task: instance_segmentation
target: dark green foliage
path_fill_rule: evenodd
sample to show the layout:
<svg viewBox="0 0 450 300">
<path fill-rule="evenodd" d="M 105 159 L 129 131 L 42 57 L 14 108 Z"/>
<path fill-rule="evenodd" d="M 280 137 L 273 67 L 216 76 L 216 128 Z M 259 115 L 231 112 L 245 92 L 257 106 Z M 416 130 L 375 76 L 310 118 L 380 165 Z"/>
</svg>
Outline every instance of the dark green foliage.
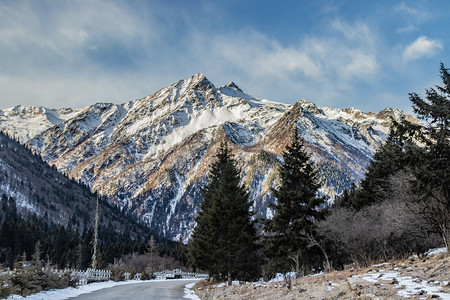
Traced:
<svg viewBox="0 0 450 300">
<path fill-rule="evenodd" d="M 36 245 L 39 240 L 40 258 L 41 262 L 45 264 L 49 263 L 59 268 L 69 267 L 83 269 L 90 266 L 92 255 L 93 228 L 87 230 L 81 234 L 68 228 L 52 223 L 45 219 L 39 218 L 35 215 L 30 215 L 25 219 L 17 213 L 14 199 L 3 196 L 0 214 L 1 225 L 0 230 L 0 262 L 3 266 L 12 268 L 17 259 L 25 252 L 29 261 L 38 259 L 33 255 L 36 251 Z M 137 239 L 133 240 L 128 233 L 124 234 L 117 233 L 113 227 L 99 226 L 99 250 L 101 254 L 103 263 L 100 267 L 105 267 L 116 259 L 131 253 L 138 253 L 143 254 L 145 250 L 145 243 L 150 237 L 141 240 Z M 155 242 L 159 245 L 161 256 L 182 257 L 185 246 L 179 243 L 168 241 L 164 241 L 161 237 L 155 236 Z"/>
<path fill-rule="evenodd" d="M 349 190 L 348 191 L 345 187 L 344 189 L 341 195 L 340 195 L 335 199 L 334 206 L 337 208 L 351 208 L 353 203 L 356 190 L 356 186 L 353 182 Z"/>
<path fill-rule="evenodd" d="M 11 288 L 10 293 L 25 296 L 42 291 L 54 289 L 59 289 L 69 287 L 75 287 L 75 281 L 70 279 L 70 274 L 65 274 L 61 276 L 57 274 L 48 273 L 36 268 L 32 268 L 27 270 L 21 270 L 20 273 L 10 276 L 8 284 L 10 284 Z"/>
<path fill-rule="evenodd" d="M 352 204 L 351 205 L 354 209 L 359 210 L 362 208 L 382 201 L 384 196 L 389 192 L 389 177 L 406 167 L 408 162 L 408 156 L 404 149 L 404 142 L 397 137 L 396 136 L 396 131 L 392 130 L 384 145 L 378 148 L 368 166 L 367 169 L 365 178 L 362 180 L 360 188 L 351 199 Z"/>
<path fill-rule="evenodd" d="M 431 88 L 426 91 L 426 100 L 421 99 L 419 95 L 415 93 L 410 93 L 410 99 L 413 104 L 413 111 L 418 114 L 418 118 L 428 123 L 423 129 L 424 135 L 422 135 L 426 144 L 425 156 L 420 167 L 420 172 L 417 172 L 421 190 L 425 191 L 425 195 L 429 195 L 431 191 L 437 189 L 448 201 L 450 198 L 450 75 L 448 70 L 441 63 L 441 77 L 445 86 L 437 86 L 436 89 Z"/>
<path fill-rule="evenodd" d="M 321 264 L 321 254 L 317 247 L 309 247 L 309 238 L 315 236 L 316 227 L 315 222 L 323 217 L 325 201 L 324 197 L 318 197 L 319 186 L 316 177 L 316 173 L 311 163 L 309 154 L 305 151 L 303 142 L 296 131 L 293 135 L 291 145 L 287 147 L 283 157 L 284 162 L 279 170 L 281 181 L 277 189 L 271 190 L 277 201 L 269 206 L 275 211 L 273 218 L 266 221 L 265 225 L 267 250 L 267 256 L 269 260 L 269 271 L 287 272 L 292 269 L 293 261 L 299 261 L 302 266 L 309 269 Z"/>
<path fill-rule="evenodd" d="M 252 203 L 249 199 L 247 191 L 240 184 L 240 176 L 230 151 L 226 144 L 222 144 L 216 156 L 216 161 L 211 167 L 209 176 L 210 182 L 202 191 L 203 201 L 196 221 L 197 225 L 193 233 L 190 251 L 194 266 L 200 269 L 207 270 L 212 278 L 219 280 L 227 278 L 229 282 L 233 279 L 246 280 L 256 279 L 259 275 L 259 263 L 256 231 L 251 211 Z"/>
<path fill-rule="evenodd" d="M 425 213 L 428 213 L 433 220 L 436 228 L 442 235 L 445 244 L 450 253 L 450 73 L 441 62 L 440 70 L 443 86 L 438 86 L 426 90 L 426 99 L 422 99 L 417 93 L 410 93 L 410 101 L 412 102 L 414 111 L 422 121 L 427 123 L 420 131 L 422 139 L 425 144 L 424 150 L 418 158 L 417 163 L 413 166 L 414 174 L 417 179 L 413 187 L 415 192 L 421 196 L 421 200 L 427 204 Z M 408 123 L 404 126 L 408 129 Z"/>
<path fill-rule="evenodd" d="M 54 289 L 60 289 L 68 287 L 75 287 L 76 282 L 68 273 L 62 274 L 54 274 L 49 271 L 44 271 L 36 259 L 31 266 L 25 266 L 29 264 L 26 260 L 26 255 L 24 252 L 22 259 L 15 264 L 15 270 L 11 274 L 7 274 L 0 277 L 0 298 L 6 298 L 11 294 L 25 296 L 42 291 Z"/>
</svg>

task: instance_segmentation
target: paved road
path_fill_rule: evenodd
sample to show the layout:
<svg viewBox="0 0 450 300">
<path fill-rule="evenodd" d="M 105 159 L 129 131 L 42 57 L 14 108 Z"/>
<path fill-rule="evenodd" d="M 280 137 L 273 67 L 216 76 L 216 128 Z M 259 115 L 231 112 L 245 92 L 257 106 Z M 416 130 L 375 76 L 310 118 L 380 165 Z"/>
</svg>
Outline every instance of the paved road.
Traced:
<svg viewBox="0 0 450 300">
<path fill-rule="evenodd" d="M 144 300 L 152 299 L 150 300 L 183 299 L 185 285 L 196 281 L 198 280 L 167 280 L 165 281 L 157 281 L 153 282 L 149 281 L 140 283 L 121 285 L 103 289 L 90 293 L 77 296 L 69 299 L 78 300 L 97 300 L 102 299 L 115 300 L 113 299 L 121 300 L 125 299 L 140 300 Z"/>
</svg>

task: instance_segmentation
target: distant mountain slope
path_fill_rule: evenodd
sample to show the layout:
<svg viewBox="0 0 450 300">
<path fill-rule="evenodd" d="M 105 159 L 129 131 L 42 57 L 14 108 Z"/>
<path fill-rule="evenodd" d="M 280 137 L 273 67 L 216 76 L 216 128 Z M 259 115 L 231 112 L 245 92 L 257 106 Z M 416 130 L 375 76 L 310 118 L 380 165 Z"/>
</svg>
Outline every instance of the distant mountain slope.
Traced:
<svg viewBox="0 0 450 300">
<path fill-rule="evenodd" d="M 8 132 L 9 135 L 23 143 L 34 137 L 55 124 L 58 124 L 76 116 L 79 112 L 79 110 L 65 109 L 61 109 L 57 110 L 53 109 L 49 109 L 42 107 L 34 107 L 18 105 L 9 109 L 0 110 L 0 127 L 4 132 Z"/>
<path fill-rule="evenodd" d="M 0 132 L 0 199 L 11 198 L 15 200 L 18 212 L 25 217 L 30 213 L 54 223 L 66 226 L 70 225 L 73 230 L 78 229 L 80 233 L 86 228 L 92 228 L 95 215 L 96 197 L 88 188 L 69 179 L 44 162 L 40 156 L 34 155 L 22 145 Z M 136 236 L 144 229 L 126 218 L 120 211 L 103 200 L 100 200 L 100 214 L 101 224 L 107 227 L 111 225 L 116 231 L 121 232 L 130 231 L 131 236 Z"/>
<path fill-rule="evenodd" d="M 47 162 L 63 173 L 85 184 L 107 198 L 109 202 L 130 213 L 168 238 L 187 240 L 194 225 L 194 218 L 200 202 L 200 189 L 206 182 L 208 169 L 220 141 L 228 141 L 235 154 L 242 172 L 243 182 L 249 187 L 257 212 L 264 217 L 270 217 L 271 213 L 266 206 L 273 198 L 270 193 L 270 187 L 275 185 L 277 180 L 276 169 L 294 126 L 298 127 L 319 169 L 320 179 L 324 185 L 323 192 L 331 196 L 339 193 L 353 181 L 357 182 L 363 177 L 366 165 L 375 150 L 387 136 L 391 118 L 398 120 L 407 116 L 397 109 L 386 109 L 378 113 L 364 113 L 354 108 L 344 109 L 321 108 L 306 100 L 301 100 L 293 106 L 262 99 L 258 99 L 246 94 L 233 83 L 217 88 L 203 74 L 197 74 L 187 79 L 182 80 L 147 97 L 122 104 L 99 103 L 80 110 L 72 117 L 48 127 L 27 141 L 27 145 Z M 16 120 L 3 113 L 4 118 L 0 128 L 11 128 Z M 25 127 L 15 128 L 17 136 L 30 136 Z M 23 119 L 31 120 L 24 114 Z"/>
</svg>

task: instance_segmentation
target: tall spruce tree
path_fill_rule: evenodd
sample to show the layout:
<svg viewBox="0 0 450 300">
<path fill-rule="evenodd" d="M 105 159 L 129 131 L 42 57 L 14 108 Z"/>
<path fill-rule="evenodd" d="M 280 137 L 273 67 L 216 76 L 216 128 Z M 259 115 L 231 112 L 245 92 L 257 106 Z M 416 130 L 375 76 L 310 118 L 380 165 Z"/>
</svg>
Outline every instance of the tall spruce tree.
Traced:
<svg viewBox="0 0 450 300">
<path fill-rule="evenodd" d="M 318 196 L 319 184 L 317 183 L 316 172 L 310 161 L 310 156 L 306 151 L 303 142 L 296 129 L 292 136 L 291 145 L 287 147 L 283 155 L 283 163 L 279 170 L 281 182 L 277 188 L 271 190 L 276 199 L 276 203 L 271 203 L 270 207 L 274 213 L 273 218 L 266 220 L 264 228 L 266 232 L 266 255 L 269 261 L 268 272 L 287 272 L 292 270 L 295 265 L 298 271 L 300 265 L 307 269 L 321 265 L 320 249 L 310 244 L 311 238 L 315 238 L 316 232 L 315 221 L 321 219 L 324 213 L 323 209 L 325 198 Z"/>
<path fill-rule="evenodd" d="M 422 99 L 417 93 L 410 93 L 410 100 L 413 105 L 413 110 L 417 115 L 425 124 L 420 133 L 425 146 L 421 156 L 417 157 L 417 162 L 413 166 L 414 174 L 417 180 L 413 186 L 417 194 L 421 195 L 421 199 L 425 205 L 424 214 L 428 215 L 435 225 L 437 230 L 442 236 L 448 251 L 450 254 L 450 73 L 441 62 L 440 69 L 440 74 L 443 82 L 443 86 L 437 86 L 426 90 L 426 99 Z"/>
<path fill-rule="evenodd" d="M 240 185 L 240 176 L 230 150 L 226 144 L 222 143 L 216 156 L 216 160 L 211 167 L 209 177 L 209 184 L 202 189 L 203 201 L 196 219 L 197 225 L 194 230 L 190 247 L 190 253 L 195 267 L 208 271 L 211 278 L 218 280 L 227 279 L 230 285 L 232 279 L 247 280 L 256 279 L 259 275 L 260 264 L 258 251 L 256 230 L 252 218 L 252 203 L 245 188 Z"/>
</svg>

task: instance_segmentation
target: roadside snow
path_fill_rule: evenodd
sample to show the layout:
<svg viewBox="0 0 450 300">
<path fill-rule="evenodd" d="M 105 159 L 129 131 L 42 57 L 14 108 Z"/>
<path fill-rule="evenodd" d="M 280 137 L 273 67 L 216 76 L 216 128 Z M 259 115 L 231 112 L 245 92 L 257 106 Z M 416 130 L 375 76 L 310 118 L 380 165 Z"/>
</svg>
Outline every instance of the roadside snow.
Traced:
<svg viewBox="0 0 450 300">
<path fill-rule="evenodd" d="M 184 294 L 183 298 L 195 300 L 201 300 L 195 293 L 192 289 L 195 283 L 190 283 L 185 286 L 184 290 L 185 296 Z"/>
<path fill-rule="evenodd" d="M 22 299 L 31 300 L 62 300 L 93 292 L 102 289 L 120 285 L 139 283 L 147 282 L 166 281 L 164 280 L 131 280 L 127 281 L 118 282 L 112 281 L 93 283 L 86 285 L 73 288 L 60 289 L 56 290 L 51 290 L 34 294 L 24 297 L 17 295 L 12 295 L 7 298 L 7 300 L 24 300 Z M 191 289 L 194 283 L 186 285 L 184 290 L 185 294 L 184 298 L 195 300 L 200 300 Z"/>
<path fill-rule="evenodd" d="M 42 299 L 51 300 L 61 300 L 66 299 L 84 294 L 93 292 L 102 289 L 120 285 L 135 283 L 144 282 L 144 281 L 131 280 L 127 281 L 119 282 L 112 281 L 93 283 L 87 285 L 81 286 L 74 288 L 70 288 L 46 291 L 24 297 L 17 295 L 8 296 L 7 300 L 20 300 L 24 299 L 31 300 L 44 300 Z"/>
<path fill-rule="evenodd" d="M 436 255 L 442 253 L 446 253 L 447 251 L 448 250 L 444 247 L 440 248 L 438 248 L 430 249 L 427 253 L 427 255 Z"/>
</svg>

